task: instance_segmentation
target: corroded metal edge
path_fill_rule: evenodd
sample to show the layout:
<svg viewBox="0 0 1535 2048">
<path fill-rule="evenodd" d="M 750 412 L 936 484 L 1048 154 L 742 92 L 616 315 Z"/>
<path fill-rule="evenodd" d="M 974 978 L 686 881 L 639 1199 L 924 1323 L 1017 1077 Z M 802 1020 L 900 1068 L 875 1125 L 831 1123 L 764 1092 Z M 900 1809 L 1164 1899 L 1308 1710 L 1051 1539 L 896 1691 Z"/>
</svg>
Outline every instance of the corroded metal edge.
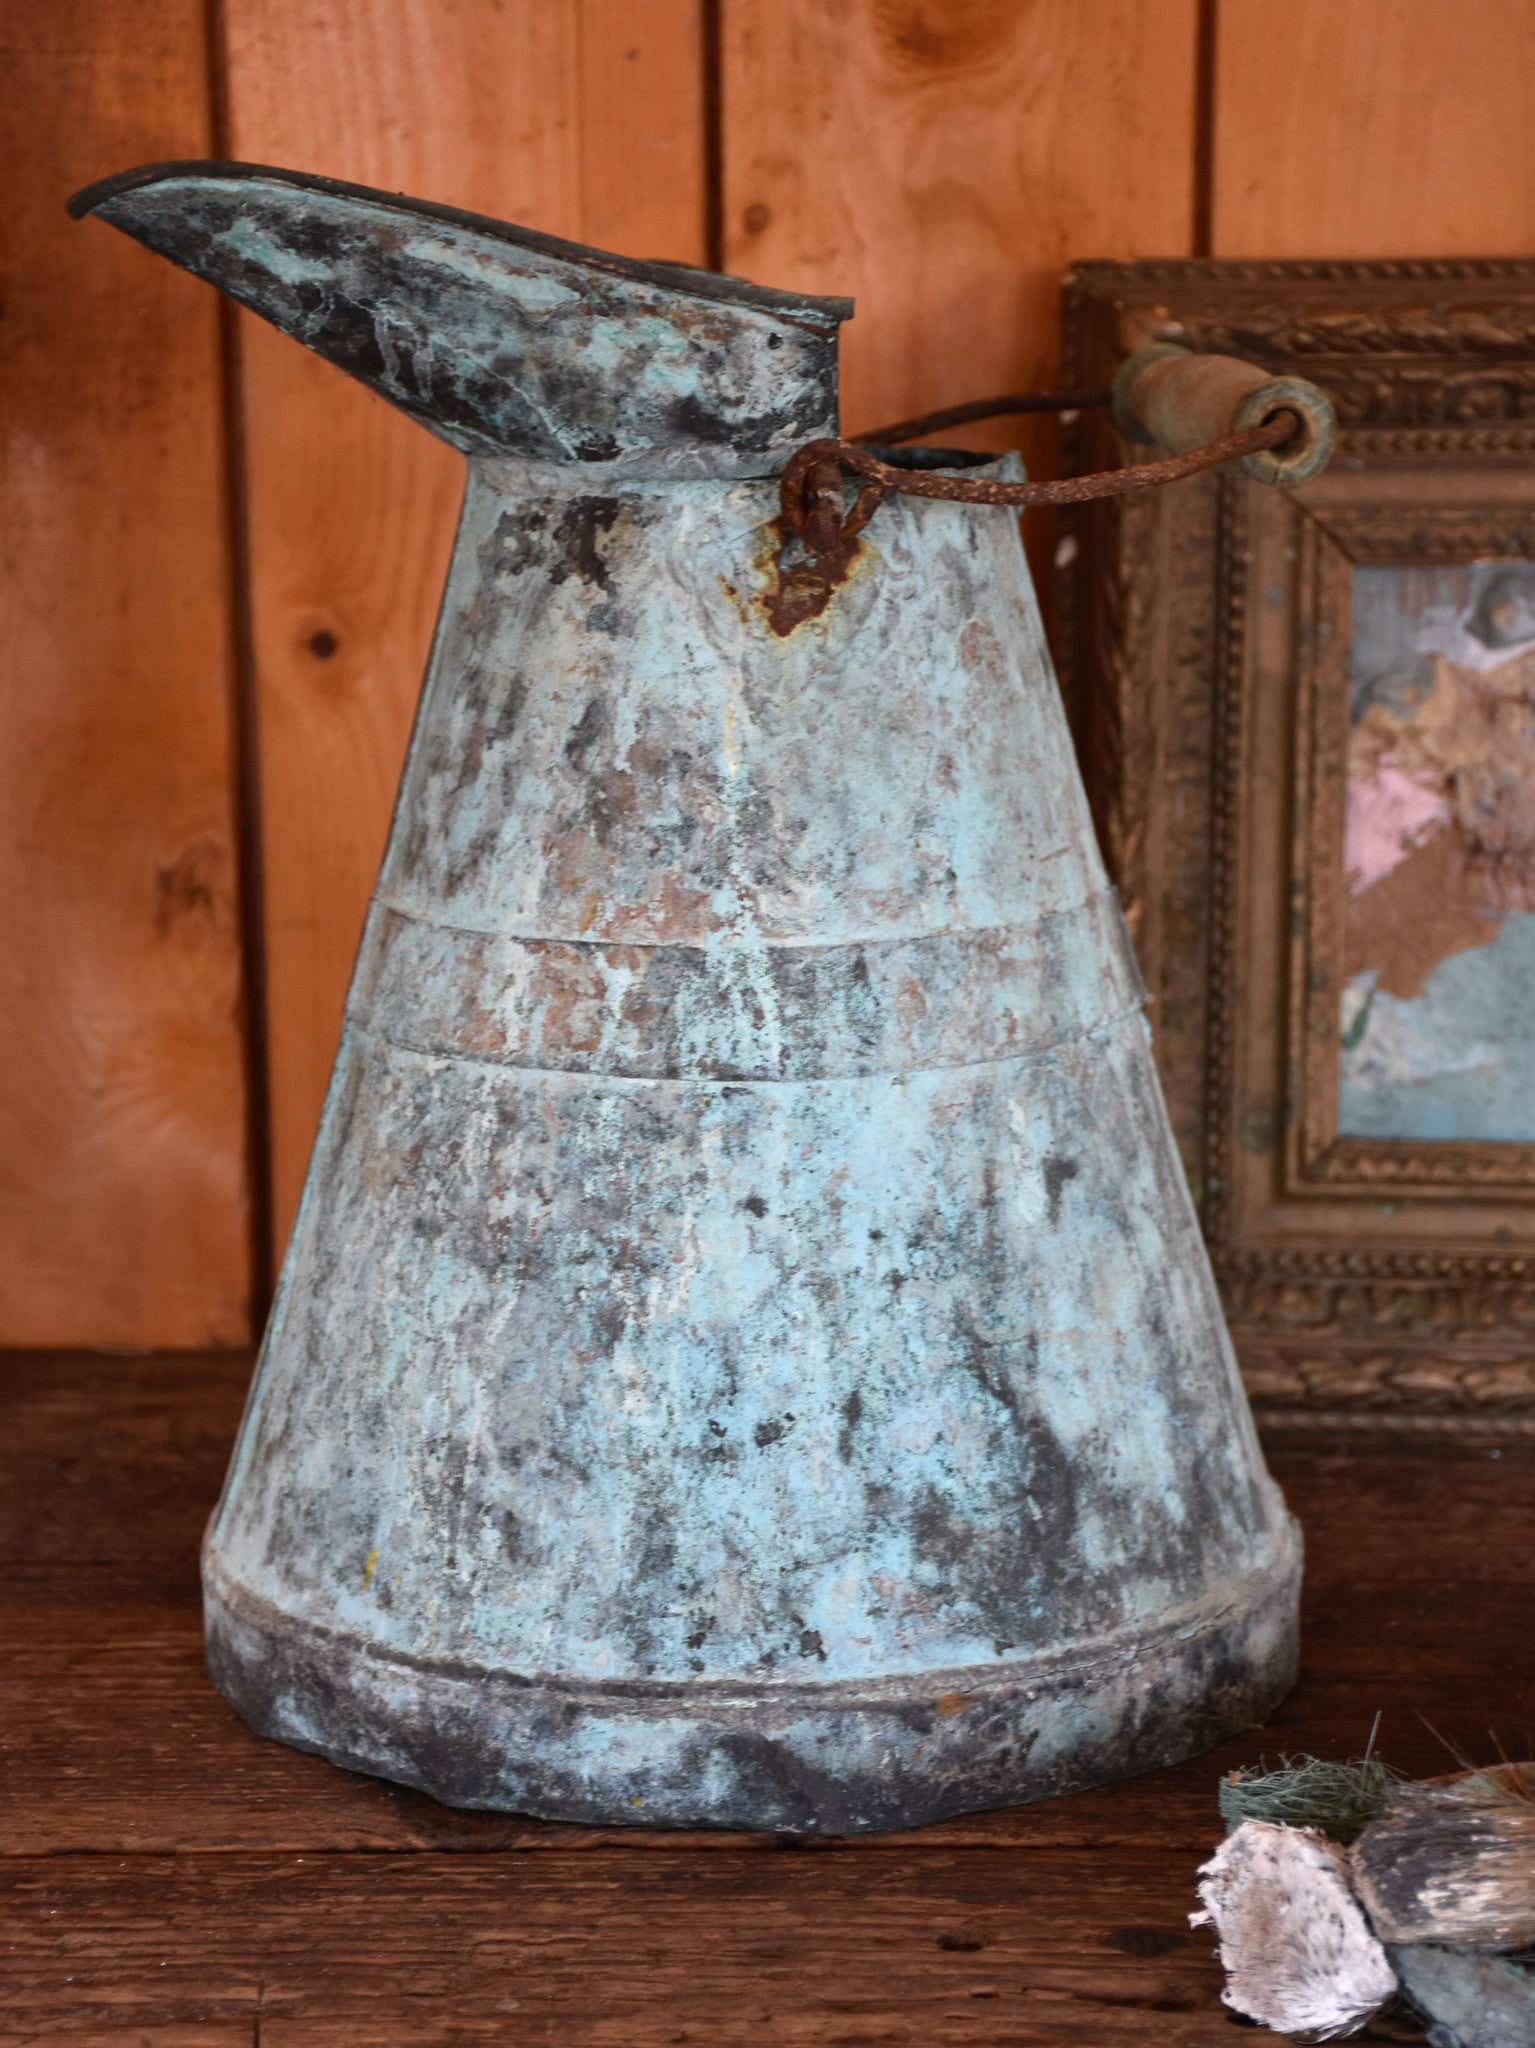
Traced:
<svg viewBox="0 0 1535 2048">
<path fill-rule="evenodd" d="M 337 181 L 252 164 L 144 166 L 74 196 L 73 211 L 92 214 L 231 296 L 465 453 L 573 463 L 611 479 L 629 472 L 724 477 L 775 469 L 806 437 L 836 429 L 837 329 L 846 305 L 745 288 L 684 266 L 638 264 L 488 219 Z"/>
<path fill-rule="evenodd" d="M 854 302 L 847 297 L 801 294 L 681 263 L 628 257 L 467 210 L 317 174 L 257 163 L 219 159 L 161 160 L 131 167 L 80 188 L 65 202 L 69 216 L 79 220 L 126 193 L 174 180 L 192 178 L 233 182 L 272 181 L 299 190 L 366 202 L 425 220 L 448 224 L 534 251 L 644 284 L 660 286 L 706 300 L 752 307 L 832 331 L 853 315 Z"/>
<path fill-rule="evenodd" d="M 413 1786 L 448 1804 L 588 1823 L 711 1826 L 831 1835 L 899 1828 L 1067 1792 L 1182 1761 L 1265 1717 L 1296 1681 L 1301 1547 L 1299 1528 L 1287 1518 L 1272 1549 L 1241 1578 L 1141 1629 L 1119 1631 L 1058 1654 L 995 1665 L 831 1685 L 561 1681 L 387 1654 L 357 1638 L 302 1622 L 230 1582 L 206 1549 L 203 1560 L 207 1661 L 215 1684 L 257 1732 L 355 1770 Z"/>
</svg>

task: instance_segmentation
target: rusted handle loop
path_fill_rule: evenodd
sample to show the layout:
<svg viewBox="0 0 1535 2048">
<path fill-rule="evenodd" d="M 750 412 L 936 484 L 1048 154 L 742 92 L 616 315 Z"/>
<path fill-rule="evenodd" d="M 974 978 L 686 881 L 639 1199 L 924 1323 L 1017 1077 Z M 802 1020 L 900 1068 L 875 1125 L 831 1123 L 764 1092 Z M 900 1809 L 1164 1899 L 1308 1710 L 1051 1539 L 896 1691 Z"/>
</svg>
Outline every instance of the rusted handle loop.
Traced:
<svg viewBox="0 0 1535 2048">
<path fill-rule="evenodd" d="M 1303 429 L 1297 414 L 1281 407 L 1260 423 L 1191 450 L 1150 463 L 1049 482 L 1011 482 L 905 469 L 889 464 L 849 439 L 822 438 L 807 444 L 792 456 L 781 478 L 781 509 L 787 525 L 810 553 L 821 557 L 863 529 L 887 493 L 1012 508 L 1079 503 L 1150 488 L 1282 445 Z M 843 517 L 843 471 L 849 471 L 867 480 L 850 513 Z"/>
</svg>

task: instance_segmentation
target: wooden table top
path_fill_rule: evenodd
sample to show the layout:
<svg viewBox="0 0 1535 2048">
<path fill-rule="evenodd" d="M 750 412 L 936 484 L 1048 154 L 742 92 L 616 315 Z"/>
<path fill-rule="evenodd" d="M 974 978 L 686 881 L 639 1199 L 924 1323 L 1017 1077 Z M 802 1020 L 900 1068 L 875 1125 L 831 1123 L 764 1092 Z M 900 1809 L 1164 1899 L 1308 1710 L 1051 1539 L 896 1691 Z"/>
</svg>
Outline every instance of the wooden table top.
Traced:
<svg viewBox="0 0 1535 2048">
<path fill-rule="evenodd" d="M 257 1739 L 213 1690 L 202 1668 L 196 1545 L 222 1475 L 249 1371 L 244 1355 L 126 1358 L 10 1355 L 0 1372 L 0 2040 L 202 2048 L 514 2043 L 640 2048 L 655 2044 L 921 2044 L 1212 2044 L 1231 2041 L 1209 1934 L 1186 1927 L 1196 1867 L 1218 1839 L 1217 1773 L 1288 1749 L 1342 1757 L 1362 1748 L 1378 1709 L 1384 1755 L 1415 1775 L 1453 1767 L 1437 1734 L 1479 1759 L 1535 1752 L 1535 1631 L 1531 1597 L 1535 1444 L 1376 1436 L 1271 1438 L 1270 1463 L 1305 1526 L 1308 1548 L 1302 1683 L 1272 1722 L 1192 1764 L 1070 1798 L 855 1842 L 588 1828 L 460 1812 Z M 1400 2022 L 1380 2022 L 1378 2038 L 1411 2038 Z"/>
</svg>

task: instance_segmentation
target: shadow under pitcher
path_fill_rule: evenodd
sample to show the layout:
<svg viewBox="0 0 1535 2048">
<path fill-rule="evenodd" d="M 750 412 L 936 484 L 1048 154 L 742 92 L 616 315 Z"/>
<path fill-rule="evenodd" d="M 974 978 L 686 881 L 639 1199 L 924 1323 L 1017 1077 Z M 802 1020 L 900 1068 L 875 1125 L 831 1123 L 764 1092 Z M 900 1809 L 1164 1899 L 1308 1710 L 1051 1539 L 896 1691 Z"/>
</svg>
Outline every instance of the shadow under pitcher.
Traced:
<svg viewBox="0 0 1535 2048">
<path fill-rule="evenodd" d="M 1136 966 L 1097 852 L 1013 516 L 989 506 L 892 495 L 865 529 L 816 558 L 780 515 L 778 476 L 800 443 L 837 433 L 837 332 L 851 305 L 594 251 L 448 209 L 276 169 L 192 162 L 123 173 L 73 202 L 216 285 L 399 406 L 469 457 L 465 506 L 386 856 L 364 930 L 335 1071 L 244 1424 L 203 1555 L 208 1657 L 216 1684 L 261 1733 L 459 1804 L 589 1821 L 837 1832 L 897 1827 L 1060 1792 L 1177 1760 L 1264 1716 L 1294 1681 L 1300 1541 L 1261 1457 L 1155 1077 Z"/>
</svg>

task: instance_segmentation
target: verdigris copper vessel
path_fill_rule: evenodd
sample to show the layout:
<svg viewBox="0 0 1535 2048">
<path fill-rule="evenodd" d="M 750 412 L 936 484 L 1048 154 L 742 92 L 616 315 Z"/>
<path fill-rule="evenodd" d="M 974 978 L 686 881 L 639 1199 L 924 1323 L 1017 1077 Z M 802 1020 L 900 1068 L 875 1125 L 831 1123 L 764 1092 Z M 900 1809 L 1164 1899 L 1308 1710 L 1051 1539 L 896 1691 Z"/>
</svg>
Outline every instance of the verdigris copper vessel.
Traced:
<svg viewBox="0 0 1535 2048">
<path fill-rule="evenodd" d="M 836 432 L 837 327 L 851 307 L 613 256 L 403 198 L 254 166 L 179 163 L 125 173 L 74 202 L 214 283 L 398 405 L 470 458 L 462 522 L 386 857 L 362 943 L 333 1081 L 246 1419 L 204 1553 L 208 1657 L 217 1684 L 262 1733 L 462 1804 L 590 1820 L 836 1831 L 893 1827 L 1065 1790 L 1183 1757 L 1263 1715 L 1293 1681 L 1299 1541 L 1260 1455 L 1153 1071 L 1136 968 L 1095 847 L 1013 517 L 988 507 L 892 498 L 862 535 L 817 563 L 778 519 L 777 475 L 799 443 Z"/>
</svg>

